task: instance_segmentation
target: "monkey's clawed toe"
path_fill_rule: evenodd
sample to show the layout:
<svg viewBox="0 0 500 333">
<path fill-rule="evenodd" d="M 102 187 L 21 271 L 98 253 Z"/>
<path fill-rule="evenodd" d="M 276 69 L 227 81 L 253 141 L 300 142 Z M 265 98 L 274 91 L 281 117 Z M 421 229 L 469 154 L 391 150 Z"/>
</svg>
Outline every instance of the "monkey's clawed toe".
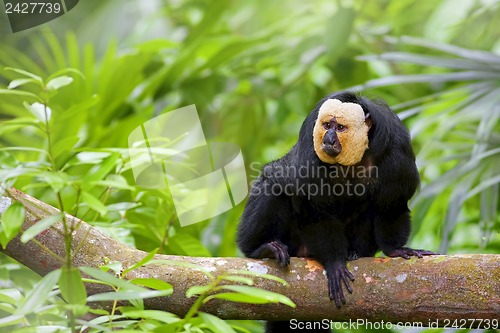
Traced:
<svg viewBox="0 0 500 333">
<path fill-rule="evenodd" d="M 335 301 L 337 308 L 340 308 L 342 304 L 345 304 L 346 302 L 342 286 L 343 283 L 350 294 L 354 291 L 350 285 L 349 280 L 354 281 L 354 277 L 352 273 L 346 267 L 345 263 L 341 262 L 337 262 L 326 268 L 327 276 L 328 280 L 329 292 L 329 296 L 330 300 Z"/>
<path fill-rule="evenodd" d="M 277 263 L 284 267 L 288 266 L 290 262 L 290 257 L 288 251 L 288 247 L 284 244 L 278 241 L 273 241 L 268 243 L 269 249 L 274 255 L 275 260 L 276 259 Z"/>
<path fill-rule="evenodd" d="M 288 252 L 288 247 L 280 241 L 271 241 L 264 244 L 258 248 L 248 256 L 254 258 L 275 258 L 278 263 L 283 267 L 286 267 L 290 262 L 290 256 Z"/>
<path fill-rule="evenodd" d="M 426 250 L 417 249 L 413 249 L 404 247 L 394 250 L 387 255 L 390 257 L 401 257 L 405 259 L 410 259 L 411 256 L 417 256 L 418 258 L 422 258 L 423 256 L 432 255 L 438 255 L 438 253 Z"/>
</svg>

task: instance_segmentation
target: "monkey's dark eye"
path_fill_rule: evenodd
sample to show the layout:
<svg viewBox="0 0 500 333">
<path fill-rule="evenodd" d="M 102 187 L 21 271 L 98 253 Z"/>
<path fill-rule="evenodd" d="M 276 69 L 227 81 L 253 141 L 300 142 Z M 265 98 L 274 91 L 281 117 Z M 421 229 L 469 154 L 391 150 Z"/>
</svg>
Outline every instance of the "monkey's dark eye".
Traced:
<svg viewBox="0 0 500 333">
<path fill-rule="evenodd" d="M 347 130 L 347 126 L 341 125 L 342 124 L 338 124 L 337 127 L 337 131 L 343 132 L 343 131 Z"/>
<path fill-rule="evenodd" d="M 324 124 L 323 122 L 323 127 L 327 130 L 329 130 L 331 127 L 330 123 L 326 122 Z"/>
</svg>

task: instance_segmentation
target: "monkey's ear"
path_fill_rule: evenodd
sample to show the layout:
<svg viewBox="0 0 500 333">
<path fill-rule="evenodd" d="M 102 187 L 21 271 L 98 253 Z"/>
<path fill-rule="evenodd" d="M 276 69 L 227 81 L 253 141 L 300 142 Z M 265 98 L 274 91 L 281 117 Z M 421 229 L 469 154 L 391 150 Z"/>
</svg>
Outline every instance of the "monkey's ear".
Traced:
<svg viewBox="0 0 500 333">
<path fill-rule="evenodd" d="M 370 129 L 372 125 L 372 120 L 370 114 L 371 113 L 367 113 L 365 116 L 365 122 L 368 127 L 368 129 Z"/>
</svg>

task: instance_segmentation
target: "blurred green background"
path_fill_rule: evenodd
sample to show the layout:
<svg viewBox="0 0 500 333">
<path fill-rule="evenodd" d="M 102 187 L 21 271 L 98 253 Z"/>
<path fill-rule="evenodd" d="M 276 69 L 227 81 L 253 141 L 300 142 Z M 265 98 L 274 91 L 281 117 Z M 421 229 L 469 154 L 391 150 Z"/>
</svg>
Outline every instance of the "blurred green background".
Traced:
<svg viewBox="0 0 500 333">
<path fill-rule="evenodd" d="M 182 228 L 178 225 L 169 192 L 141 188 L 134 183 L 128 162 L 127 135 L 142 123 L 162 113 L 187 105 L 196 104 L 207 140 L 237 143 L 243 152 L 250 182 L 255 174 L 250 167 L 253 162 L 263 163 L 282 156 L 295 143 L 302 121 L 319 99 L 334 91 L 352 89 L 369 98 L 382 98 L 398 113 L 410 129 L 422 180 L 421 189 L 412 200 L 413 218 L 412 246 L 447 253 L 500 253 L 499 185 L 500 181 L 500 7 L 499 0 L 299 1 L 232 1 L 218 0 L 136 1 L 110 0 L 106 1 L 82 1 L 66 15 L 39 27 L 13 34 L 3 13 L 0 28 L 0 89 L 7 89 L 10 81 L 27 77 L 6 67 L 18 68 L 45 78 L 63 73 L 73 78 L 73 82 L 47 97 L 52 110 L 51 131 L 52 144 L 59 148 L 51 161 L 37 149 L 48 149 L 46 135 L 22 102 L 34 102 L 25 96 L 0 93 L 0 179 L 50 204 L 58 205 L 53 191 L 61 190 L 65 209 L 124 242 L 147 251 L 160 247 L 162 253 L 196 256 L 236 256 L 235 231 L 244 203 L 232 210 L 205 222 Z M 38 85 L 26 84 L 14 89 L 43 95 Z M 89 178 L 96 182 L 91 186 L 82 186 Z"/>
</svg>

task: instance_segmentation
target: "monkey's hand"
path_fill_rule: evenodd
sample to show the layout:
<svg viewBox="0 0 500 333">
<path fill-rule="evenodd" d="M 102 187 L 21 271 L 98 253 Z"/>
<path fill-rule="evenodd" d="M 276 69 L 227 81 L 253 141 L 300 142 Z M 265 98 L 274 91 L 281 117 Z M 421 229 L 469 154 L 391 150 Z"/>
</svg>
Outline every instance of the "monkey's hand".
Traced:
<svg viewBox="0 0 500 333">
<path fill-rule="evenodd" d="M 345 304 L 346 302 L 342 286 L 343 283 L 350 294 L 354 291 L 350 285 L 349 280 L 354 281 L 354 277 L 352 273 L 347 269 L 345 262 L 341 261 L 334 261 L 333 263 L 325 265 L 325 268 L 327 275 L 329 290 L 329 294 L 330 300 L 334 300 L 337 308 L 340 308 L 342 304 Z"/>
<path fill-rule="evenodd" d="M 278 263 L 283 267 L 289 266 L 290 261 L 290 257 L 288 251 L 288 247 L 280 241 L 276 240 L 277 241 L 272 241 L 264 244 L 255 250 L 250 256 L 252 258 L 275 258 Z"/>
<path fill-rule="evenodd" d="M 418 249 L 414 249 L 403 247 L 402 248 L 396 249 L 390 252 L 391 253 L 385 253 L 390 257 L 401 257 L 405 259 L 410 259 L 411 256 L 417 256 L 418 258 L 422 258 L 423 256 L 430 255 L 437 255 L 439 254 L 431 251 Z"/>
</svg>

